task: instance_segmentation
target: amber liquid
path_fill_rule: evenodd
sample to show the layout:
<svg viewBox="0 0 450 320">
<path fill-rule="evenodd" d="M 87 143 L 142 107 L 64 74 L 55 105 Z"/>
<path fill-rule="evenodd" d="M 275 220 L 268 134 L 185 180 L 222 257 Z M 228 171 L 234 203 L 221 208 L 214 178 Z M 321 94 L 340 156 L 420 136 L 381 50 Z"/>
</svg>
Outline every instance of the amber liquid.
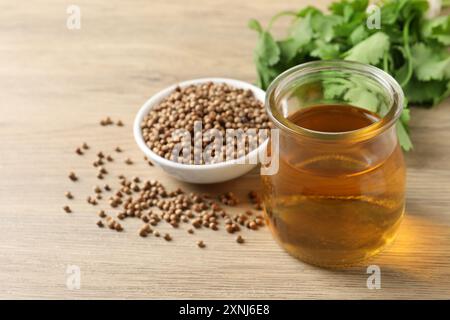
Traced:
<svg viewBox="0 0 450 320">
<path fill-rule="evenodd" d="M 365 259 L 377 253 L 395 237 L 404 212 L 405 171 L 402 152 L 394 138 L 390 144 L 381 142 L 377 145 L 361 143 L 333 144 L 323 144 L 280 137 L 279 172 L 270 176 L 262 176 L 266 218 L 272 232 L 286 250 L 303 261 L 322 266 L 340 266 L 352 264 Z M 321 132 L 339 132 L 352 131 L 369 126 L 379 119 L 376 115 L 362 109 L 349 106 L 338 106 L 328 105 L 304 109 L 292 115 L 289 120 L 301 127 Z M 374 152 L 384 152 L 390 147 L 386 156 L 375 162 L 370 155 Z"/>
</svg>

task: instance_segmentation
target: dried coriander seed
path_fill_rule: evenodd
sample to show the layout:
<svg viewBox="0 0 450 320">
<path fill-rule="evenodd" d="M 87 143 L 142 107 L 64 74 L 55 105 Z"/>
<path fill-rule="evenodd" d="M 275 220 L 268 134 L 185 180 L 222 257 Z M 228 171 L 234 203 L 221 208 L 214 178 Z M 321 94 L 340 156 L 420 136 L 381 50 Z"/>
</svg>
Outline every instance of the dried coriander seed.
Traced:
<svg viewBox="0 0 450 320">
<path fill-rule="evenodd" d="M 235 88 L 224 83 L 209 83 L 188 86 L 183 88 L 178 87 L 157 105 L 149 111 L 140 124 L 143 137 L 148 147 L 160 156 L 169 160 L 192 164 L 205 164 L 203 157 L 197 159 L 195 155 L 198 148 L 195 144 L 192 150 L 192 157 L 188 159 L 174 157 L 172 150 L 179 141 L 172 135 L 178 129 L 185 129 L 194 135 L 194 127 L 197 122 L 202 122 L 202 133 L 207 139 L 208 131 L 213 128 L 224 134 L 226 129 L 257 130 L 270 128 L 271 124 L 262 104 L 255 96 L 252 91 Z M 210 163 L 221 162 L 232 156 L 241 157 L 250 151 L 250 145 L 257 141 L 257 134 L 245 146 L 245 150 L 227 152 L 225 146 L 221 153 Z"/>
<path fill-rule="evenodd" d="M 116 123 L 116 125 L 121 127 L 124 126 L 123 122 L 120 120 L 119 119 Z"/>
<path fill-rule="evenodd" d="M 133 163 L 133 161 L 129 158 L 128 157 L 125 161 L 126 164 L 128 165 L 132 165 Z"/>
<path fill-rule="evenodd" d="M 63 210 L 67 213 L 71 213 L 72 211 L 70 207 L 66 205 L 66 206 L 63 207 Z"/>
<path fill-rule="evenodd" d="M 240 244 L 244 243 L 245 242 L 244 238 L 240 235 L 238 235 L 236 239 L 236 242 Z"/>
<path fill-rule="evenodd" d="M 82 144 L 82 148 L 85 150 L 88 150 L 89 149 L 89 145 L 85 142 Z"/>
<path fill-rule="evenodd" d="M 205 248 L 206 245 L 205 244 L 202 240 L 200 240 L 197 242 L 197 246 L 200 248 Z"/>
<path fill-rule="evenodd" d="M 100 220 L 98 220 L 96 224 L 99 228 L 103 228 L 104 226 L 103 222 Z"/>
<path fill-rule="evenodd" d="M 115 149 L 115 151 L 119 153 L 123 151 L 122 150 L 118 145 Z"/>
<path fill-rule="evenodd" d="M 73 199 L 74 198 L 71 192 L 70 191 L 66 191 L 68 192 L 65 192 L 65 197 L 68 199 Z"/>
<path fill-rule="evenodd" d="M 105 218 L 107 216 L 104 210 L 99 210 L 101 211 L 98 211 L 97 215 L 102 218 Z"/>
<path fill-rule="evenodd" d="M 82 152 L 81 148 L 76 148 L 75 152 L 79 155 L 83 155 L 83 150 Z"/>
<path fill-rule="evenodd" d="M 167 233 L 164 235 L 164 239 L 167 241 L 171 241 L 172 239 L 172 238 L 169 233 Z"/>
<path fill-rule="evenodd" d="M 78 178 L 74 172 L 70 172 L 68 176 L 70 180 L 75 181 L 79 180 L 78 179 Z"/>
<path fill-rule="evenodd" d="M 147 237 L 148 233 L 149 232 L 145 231 L 142 227 L 138 232 L 139 236 L 143 237 Z"/>
</svg>

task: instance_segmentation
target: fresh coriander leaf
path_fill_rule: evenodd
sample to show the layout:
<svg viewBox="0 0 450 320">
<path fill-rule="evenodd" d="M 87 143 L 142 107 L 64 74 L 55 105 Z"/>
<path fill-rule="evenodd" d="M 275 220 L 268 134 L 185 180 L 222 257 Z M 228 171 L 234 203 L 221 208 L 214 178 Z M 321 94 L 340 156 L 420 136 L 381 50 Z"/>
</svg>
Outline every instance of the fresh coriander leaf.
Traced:
<svg viewBox="0 0 450 320">
<path fill-rule="evenodd" d="M 367 38 L 369 35 L 369 33 L 365 25 L 360 25 L 351 33 L 349 39 L 351 44 L 354 45 L 355 45 L 360 42 Z"/>
<path fill-rule="evenodd" d="M 337 15 L 343 16 L 347 16 L 354 12 L 364 12 L 367 8 L 369 1 L 367 0 L 343 0 L 341 1 L 332 3 L 329 7 L 329 10 L 333 13 Z"/>
<path fill-rule="evenodd" d="M 339 44 L 333 44 L 327 43 L 324 41 L 320 39 L 319 39 L 315 41 L 315 44 L 316 48 L 310 52 L 311 56 L 325 60 L 332 59 L 336 59 L 339 57 L 340 53 L 340 48 Z"/>
<path fill-rule="evenodd" d="M 250 19 L 248 23 L 248 27 L 253 30 L 254 30 L 260 34 L 263 32 L 263 28 L 262 28 L 260 23 L 255 19 Z"/>
<path fill-rule="evenodd" d="M 401 7 L 399 13 L 400 17 L 404 22 L 408 19 L 413 16 L 420 18 L 422 18 L 425 14 L 429 7 L 428 1 L 426 0 L 395 0 L 393 1 L 399 2 Z M 389 0 L 392 1 L 394 0 Z"/>
<path fill-rule="evenodd" d="M 314 32 L 317 38 L 321 39 L 325 42 L 330 42 L 333 38 L 335 36 L 334 27 L 344 22 L 342 16 L 330 15 L 325 15 L 319 12 L 312 15 L 311 20 L 311 25 Z"/>
<path fill-rule="evenodd" d="M 435 104 L 442 100 L 442 98 L 446 95 L 448 82 L 435 80 L 431 81 L 419 81 L 416 77 L 412 77 L 408 83 L 403 89 L 405 94 L 408 99 L 409 103 L 418 104 Z"/>
<path fill-rule="evenodd" d="M 337 99 L 342 99 L 343 96 L 348 89 L 352 86 L 347 79 L 337 78 L 332 80 L 328 79 L 323 80 L 323 94 L 325 99 L 329 101 L 333 101 Z"/>
<path fill-rule="evenodd" d="M 313 36 L 313 31 L 311 25 L 311 12 L 307 12 L 306 16 L 301 16 L 296 19 L 295 20 L 290 30 L 290 36 L 293 40 L 297 49 L 299 49 L 310 42 Z"/>
<path fill-rule="evenodd" d="M 443 50 L 429 47 L 422 43 L 417 43 L 411 48 L 411 52 L 413 59 L 413 65 L 415 73 L 418 79 L 422 81 L 437 80 L 450 79 L 450 55 L 445 53 Z"/>
<path fill-rule="evenodd" d="M 433 39 L 444 45 L 449 46 L 450 44 L 450 16 L 440 16 L 433 19 L 428 20 L 424 20 L 421 29 L 421 34 L 423 38 L 428 39 Z"/>
<path fill-rule="evenodd" d="M 271 66 L 275 65 L 279 61 L 280 57 L 280 50 L 277 44 L 269 32 L 264 31 L 260 33 L 259 40 L 256 47 L 255 52 L 255 57 L 261 64 Z"/>
<path fill-rule="evenodd" d="M 397 121 L 396 128 L 397 133 L 399 140 L 399 142 L 404 151 L 408 151 L 412 149 L 413 147 L 413 145 L 409 136 L 409 134 L 405 126 L 402 122 L 403 121 Z"/>
<path fill-rule="evenodd" d="M 379 104 L 379 100 L 375 94 L 371 92 L 364 88 L 359 87 L 355 87 L 348 90 L 344 96 L 344 100 L 348 101 L 352 105 L 372 112 L 377 113 Z"/>
<path fill-rule="evenodd" d="M 363 41 L 362 41 L 356 45 L 351 49 L 344 54 L 345 60 L 357 61 L 363 63 L 377 65 L 383 57 L 385 53 L 389 50 L 390 43 L 389 38 L 385 33 L 381 32 L 377 32 Z"/>
<path fill-rule="evenodd" d="M 406 105 L 402 111 L 402 113 L 400 119 L 403 124 L 405 124 L 409 123 L 410 119 L 410 111 L 407 107 Z"/>
<path fill-rule="evenodd" d="M 299 50 L 296 42 L 291 38 L 287 38 L 287 39 L 279 41 L 278 42 L 278 46 L 280 50 L 280 60 L 284 61 L 285 63 L 289 64 L 293 59 L 299 52 Z"/>
</svg>

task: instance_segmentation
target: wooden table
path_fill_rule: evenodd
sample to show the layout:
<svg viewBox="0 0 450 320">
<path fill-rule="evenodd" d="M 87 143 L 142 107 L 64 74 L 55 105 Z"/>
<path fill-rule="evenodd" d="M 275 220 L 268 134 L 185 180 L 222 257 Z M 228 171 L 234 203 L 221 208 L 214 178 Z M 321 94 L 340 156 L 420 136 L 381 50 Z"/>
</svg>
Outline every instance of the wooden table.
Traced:
<svg viewBox="0 0 450 320">
<path fill-rule="evenodd" d="M 252 81 L 256 78 L 251 55 L 257 36 L 245 26 L 252 16 L 266 22 L 277 11 L 319 2 L 320 7 L 325 8 L 328 1 L 280 1 L 196 0 L 75 1 L 81 7 L 81 30 L 67 30 L 66 23 L 68 2 L 45 0 L 24 5 L 2 1 L 0 25 L 0 93 L 0 298 L 274 298 L 278 299 L 321 298 L 450 298 L 450 106 L 448 101 L 431 110 L 413 109 L 412 134 L 416 149 L 407 155 L 408 173 L 407 214 L 396 242 L 382 254 L 363 265 L 339 271 L 321 269 L 300 262 L 290 256 L 275 243 L 266 229 L 256 232 L 243 231 L 248 242 L 240 246 L 225 232 L 200 231 L 194 236 L 186 234 L 186 227 L 172 232 L 174 239 L 171 243 L 151 237 L 143 239 L 137 235 L 138 221 L 125 221 L 122 234 L 95 226 L 97 209 L 86 203 L 85 199 L 97 182 L 91 165 L 96 151 L 110 152 L 118 144 L 126 151 L 117 158 L 106 181 L 113 183 L 118 172 L 161 180 L 170 190 L 180 185 L 187 190 L 220 192 L 233 190 L 244 199 L 246 190 L 258 188 L 258 175 L 256 171 L 231 182 L 206 187 L 192 186 L 175 181 L 158 169 L 146 166 L 132 136 L 131 125 L 136 112 L 148 97 L 168 85 L 178 81 L 206 76 L 220 76 Z M 366 269 L 371 263 L 381 267 L 381 290 L 368 290 Z M 67 267 L 77 265 L 81 273 L 81 289 L 72 291 L 67 286 Z M 98 121 L 108 115 L 125 122 L 125 127 L 99 127 Z M 74 211 L 70 216 L 61 210 L 65 203 L 64 192 L 70 189 L 76 197 L 71 204 Z M 83 157 L 76 156 L 73 149 L 86 140 L 93 148 Z M 79 183 L 71 183 L 66 176 L 71 169 L 80 175 Z M 127 155 L 136 160 L 136 165 L 126 167 L 122 158 Z M 201 251 L 194 243 L 202 238 L 208 246 Z"/>
</svg>

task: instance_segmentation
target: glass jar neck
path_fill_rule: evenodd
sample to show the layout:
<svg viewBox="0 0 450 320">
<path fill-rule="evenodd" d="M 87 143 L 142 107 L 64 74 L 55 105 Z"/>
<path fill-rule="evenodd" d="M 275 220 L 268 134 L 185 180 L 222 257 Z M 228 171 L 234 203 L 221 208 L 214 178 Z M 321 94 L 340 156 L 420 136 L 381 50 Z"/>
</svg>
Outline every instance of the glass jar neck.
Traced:
<svg viewBox="0 0 450 320">
<path fill-rule="evenodd" d="M 266 109 L 269 116 L 275 125 L 285 133 L 320 141 L 357 141 L 370 139 L 393 127 L 400 116 L 403 108 L 404 98 L 401 87 L 390 75 L 378 68 L 368 65 L 355 62 L 329 60 L 331 61 L 315 61 L 299 65 L 286 71 L 277 77 L 268 88 L 266 96 Z M 365 127 L 350 131 L 336 132 L 316 131 L 298 125 L 292 122 L 289 117 L 291 113 L 304 107 L 316 104 L 331 104 L 329 103 L 348 104 L 363 108 L 379 109 L 373 111 L 379 115 L 379 120 Z"/>
</svg>

